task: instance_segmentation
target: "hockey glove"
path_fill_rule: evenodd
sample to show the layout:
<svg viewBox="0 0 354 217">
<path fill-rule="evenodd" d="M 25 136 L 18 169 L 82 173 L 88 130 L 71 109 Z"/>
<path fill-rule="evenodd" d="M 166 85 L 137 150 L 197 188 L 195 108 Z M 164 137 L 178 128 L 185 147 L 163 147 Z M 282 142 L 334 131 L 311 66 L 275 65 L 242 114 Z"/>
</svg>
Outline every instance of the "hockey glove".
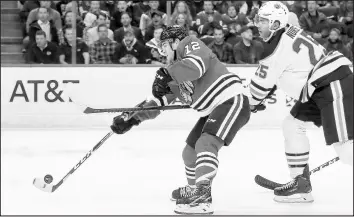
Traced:
<svg viewBox="0 0 354 217">
<path fill-rule="evenodd" d="M 166 68 L 162 68 L 162 67 L 158 70 L 157 70 L 154 82 L 153 81 L 152 92 L 153 96 L 160 99 L 161 98 L 167 94 L 172 93 L 170 88 L 167 84 L 173 80 L 171 76 L 169 74 Z"/>
<path fill-rule="evenodd" d="M 256 105 L 250 105 L 250 108 L 251 112 L 256 113 L 258 111 L 262 111 L 266 109 L 266 106 L 263 104 L 260 104 Z"/>
<path fill-rule="evenodd" d="M 268 94 L 262 101 L 260 104 L 256 105 L 250 105 L 251 112 L 256 113 L 258 111 L 262 111 L 266 109 L 266 106 L 264 105 L 265 101 L 273 95 L 277 88 L 277 87 L 275 84 Z"/>
<path fill-rule="evenodd" d="M 126 114 L 122 114 L 122 115 L 117 116 L 113 119 L 113 123 L 111 126 L 112 131 L 117 134 L 123 134 L 130 130 L 133 126 L 136 126 L 140 124 L 140 121 L 135 119 L 133 117 L 128 120 L 125 120 Z"/>
</svg>

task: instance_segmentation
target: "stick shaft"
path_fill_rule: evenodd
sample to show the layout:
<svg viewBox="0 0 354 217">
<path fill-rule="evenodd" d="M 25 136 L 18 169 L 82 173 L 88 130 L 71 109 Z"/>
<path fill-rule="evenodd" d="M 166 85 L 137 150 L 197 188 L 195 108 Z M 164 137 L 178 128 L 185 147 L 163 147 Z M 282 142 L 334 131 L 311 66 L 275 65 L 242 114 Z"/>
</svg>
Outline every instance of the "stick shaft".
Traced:
<svg viewBox="0 0 354 217">
<path fill-rule="evenodd" d="M 88 114 L 97 113 L 113 113 L 126 112 L 143 111 L 162 110 L 169 110 L 186 109 L 190 109 L 191 107 L 187 105 L 173 105 L 171 106 L 163 106 L 147 107 L 143 107 L 125 108 L 113 108 L 99 109 L 88 107 L 84 110 L 84 113 Z"/>
<path fill-rule="evenodd" d="M 113 132 L 111 131 L 88 152 L 73 168 L 60 180 L 57 184 L 53 186 L 53 190 L 51 191 L 53 192 L 62 185 L 64 181 L 78 169 L 92 154 L 94 152 L 112 135 L 113 135 Z"/>
</svg>

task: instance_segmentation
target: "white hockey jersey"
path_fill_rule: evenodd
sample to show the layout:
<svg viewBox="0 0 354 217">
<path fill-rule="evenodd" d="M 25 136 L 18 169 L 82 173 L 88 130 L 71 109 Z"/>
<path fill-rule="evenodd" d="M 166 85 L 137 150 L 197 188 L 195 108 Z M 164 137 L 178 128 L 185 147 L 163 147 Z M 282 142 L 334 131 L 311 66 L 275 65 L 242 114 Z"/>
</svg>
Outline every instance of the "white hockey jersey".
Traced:
<svg viewBox="0 0 354 217">
<path fill-rule="evenodd" d="M 328 53 L 323 46 L 322 46 L 304 31 L 298 27 L 294 26 L 289 26 L 278 32 L 269 42 L 265 43 L 265 56 L 260 60 L 259 65 L 254 77 L 251 79 L 250 88 L 251 95 L 250 102 L 251 105 L 257 105 L 265 98 L 274 85 L 281 89 L 290 97 L 297 99 L 301 96 L 301 101 L 306 102 L 311 96 L 315 89 L 320 86 L 326 85 L 324 81 L 328 83 L 328 77 L 333 81 L 348 76 L 339 74 L 333 75 L 332 72 L 343 65 L 352 65 L 349 59 L 337 51 Z"/>
</svg>

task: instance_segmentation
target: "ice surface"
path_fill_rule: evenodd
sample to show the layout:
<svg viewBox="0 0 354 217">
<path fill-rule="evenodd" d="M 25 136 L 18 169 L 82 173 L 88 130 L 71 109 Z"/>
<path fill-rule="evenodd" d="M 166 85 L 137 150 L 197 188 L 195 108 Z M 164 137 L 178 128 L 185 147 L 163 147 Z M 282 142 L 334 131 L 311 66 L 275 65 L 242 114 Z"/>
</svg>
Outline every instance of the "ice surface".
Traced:
<svg viewBox="0 0 354 217">
<path fill-rule="evenodd" d="M 43 177 L 48 173 L 53 174 L 55 184 L 102 138 L 109 132 L 104 130 L 1 130 L 1 214 L 36 215 L 73 214 L 90 215 L 98 214 L 120 215 L 137 214 L 142 215 L 155 214 L 168 215 L 173 214 L 174 203 L 169 200 L 171 191 L 177 187 L 185 184 L 184 168 L 181 153 L 189 130 L 150 130 L 135 129 L 124 135 L 114 135 L 89 159 L 55 192 L 51 194 L 40 191 L 33 186 L 32 182 L 35 177 Z M 289 181 L 288 170 L 284 153 L 282 133 L 279 129 L 264 130 L 258 129 L 244 129 L 239 132 L 231 146 L 223 148 L 219 155 L 219 170 L 213 185 L 213 197 L 215 214 L 224 215 L 235 215 L 258 214 L 268 215 L 283 214 L 299 215 L 304 214 L 353 214 L 353 171 L 351 167 L 338 162 L 312 175 L 313 195 L 316 201 L 311 204 L 279 204 L 273 201 L 273 195 L 271 191 L 263 189 L 254 183 L 254 175 L 259 174 L 279 182 Z M 315 167 L 336 156 L 333 148 L 325 146 L 321 130 L 310 130 L 309 135 L 311 144 L 310 167 Z"/>
</svg>

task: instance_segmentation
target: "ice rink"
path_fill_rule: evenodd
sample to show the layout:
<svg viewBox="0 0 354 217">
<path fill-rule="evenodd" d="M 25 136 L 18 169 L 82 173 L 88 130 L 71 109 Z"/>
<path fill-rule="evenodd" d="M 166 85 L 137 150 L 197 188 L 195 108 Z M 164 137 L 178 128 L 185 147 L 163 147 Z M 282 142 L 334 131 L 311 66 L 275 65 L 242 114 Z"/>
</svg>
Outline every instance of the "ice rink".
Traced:
<svg viewBox="0 0 354 217">
<path fill-rule="evenodd" d="M 32 182 L 35 177 L 43 177 L 48 173 L 53 175 L 56 184 L 91 148 L 107 134 L 109 129 L 91 130 L 1 130 L 1 214 L 6 215 L 65 215 L 69 214 L 94 215 L 128 215 L 132 214 L 147 215 L 153 214 L 162 215 L 173 215 L 174 203 L 170 201 L 171 190 L 186 184 L 181 155 L 189 129 L 175 130 L 148 130 L 136 128 L 124 135 L 114 135 L 90 158 L 55 192 L 51 194 L 40 191 L 33 186 Z M 279 182 L 289 182 L 288 169 L 284 153 L 282 132 L 278 129 L 244 129 L 239 132 L 231 146 L 222 149 L 219 155 L 219 170 L 213 185 L 213 204 L 216 215 L 276 215 L 280 214 L 287 215 L 314 214 L 319 215 L 353 215 L 353 172 L 352 167 L 337 162 L 312 176 L 313 195 L 316 202 L 309 204 L 279 204 L 273 201 L 273 195 L 271 191 L 262 188 L 255 184 L 254 175 L 259 174 Z M 321 129 L 311 129 L 309 135 L 311 144 L 310 159 L 310 168 L 313 168 L 336 156 L 333 149 L 324 145 Z"/>
</svg>

